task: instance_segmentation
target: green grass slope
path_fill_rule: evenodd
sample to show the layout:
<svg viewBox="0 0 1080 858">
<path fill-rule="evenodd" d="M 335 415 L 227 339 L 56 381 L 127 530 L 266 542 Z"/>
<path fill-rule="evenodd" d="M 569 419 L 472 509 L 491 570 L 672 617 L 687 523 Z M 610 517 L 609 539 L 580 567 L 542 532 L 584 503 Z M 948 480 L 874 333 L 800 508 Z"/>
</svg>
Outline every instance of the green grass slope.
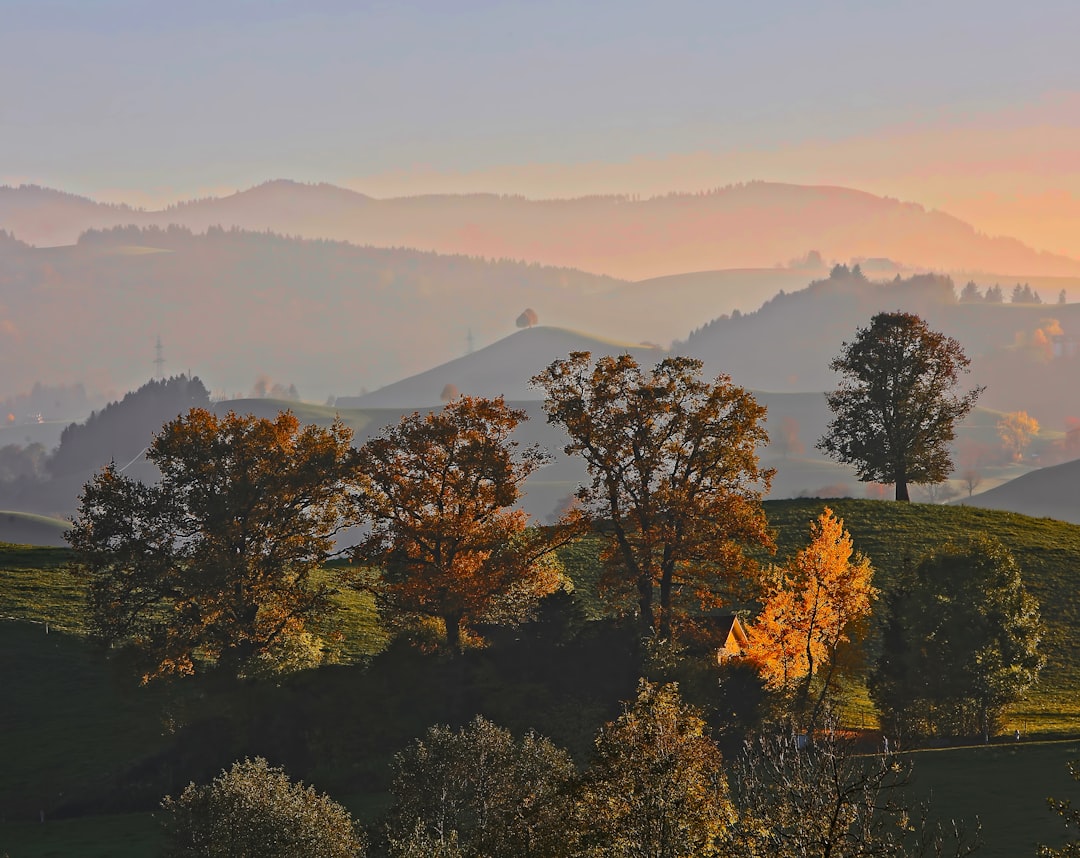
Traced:
<svg viewBox="0 0 1080 858">
<path fill-rule="evenodd" d="M 1080 526 L 1050 519 L 1038 519 L 1003 511 L 924 504 L 841 499 L 832 500 L 809 499 L 766 502 L 768 519 L 777 532 L 778 558 L 790 556 L 807 542 L 809 524 L 826 504 L 843 518 L 857 549 L 869 557 L 875 569 L 875 584 L 886 589 L 894 575 L 907 563 L 913 563 L 942 543 L 980 533 L 996 536 L 1014 553 L 1021 568 L 1025 584 L 1040 602 L 1046 632 L 1042 645 L 1048 661 L 1040 682 L 1028 701 L 1015 705 L 1009 712 L 1008 729 L 1019 728 L 1025 733 L 1080 735 L 1080 647 L 1075 639 L 1080 620 Z"/>
</svg>

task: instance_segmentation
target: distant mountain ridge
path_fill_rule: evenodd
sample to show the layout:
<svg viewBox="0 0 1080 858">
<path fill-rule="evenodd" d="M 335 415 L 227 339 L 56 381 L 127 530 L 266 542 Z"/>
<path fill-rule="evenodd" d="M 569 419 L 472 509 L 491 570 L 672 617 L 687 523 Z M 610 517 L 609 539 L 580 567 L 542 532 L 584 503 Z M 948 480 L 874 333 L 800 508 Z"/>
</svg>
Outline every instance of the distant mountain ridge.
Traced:
<svg viewBox="0 0 1080 858">
<path fill-rule="evenodd" d="M 221 226 L 386 247 L 408 247 L 445 253 L 520 260 L 584 270 L 634 280 L 692 271 L 768 267 L 816 248 L 827 258 L 885 257 L 936 270 L 977 270 L 1036 276 L 1080 276 L 1080 260 L 1035 250 L 1014 238 L 986 236 L 958 218 L 920 206 L 847 188 L 758 182 L 734 185 L 699 194 L 676 194 L 640 199 L 613 195 L 549 200 L 490 194 L 418 196 L 380 199 L 332 185 L 276 180 L 224 197 L 185 201 L 156 212 L 96 203 L 86 198 L 34 186 L 0 187 L 0 227 L 35 245 L 72 244 L 85 229 L 122 225 L 155 226 L 182 225 L 196 231 Z"/>
</svg>

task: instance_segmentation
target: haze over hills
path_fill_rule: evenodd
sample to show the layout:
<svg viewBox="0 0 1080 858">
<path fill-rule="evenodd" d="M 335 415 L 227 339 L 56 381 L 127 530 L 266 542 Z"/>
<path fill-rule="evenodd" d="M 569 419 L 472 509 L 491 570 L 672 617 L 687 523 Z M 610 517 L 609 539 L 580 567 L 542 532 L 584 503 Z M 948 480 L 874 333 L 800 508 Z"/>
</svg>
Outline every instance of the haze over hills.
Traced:
<svg viewBox="0 0 1080 858">
<path fill-rule="evenodd" d="M 594 356 L 632 354 L 643 366 L 650 366 L 664 357 L 665 351 L 635 344 L 603 339 L 562 328 L 543 326 L 522 330 L 476 352 L 456 359 L 359 397 L 341 397 L 336 404 L 344 408 L 388 408 L 405 409 L 441 406 L 447 385 L 452 385 L 455 391 L 464 395 L 494 397 L 503 395 L 507 400 L 521 401 L 542 399 L 542 393 L 529 384 L 529 379 L 559 357 L 574 351 L 590 351 Z"/>
<path fill-rule="evenodd" d="M 279 179 L 224 197 L 187 201 L 155 212 L 104 204 L 35 186 L 0 187 L 0 227 L 35 245 L 72 244 L 85 229 L 119 225 L 182 225 L 199 232 L 217 225 L 385 247 L 408 247 L 445 253 L 516 259 L 590 271 L 635 280 L 692 271 L 768 267 L 817 249 L 827 260 L 886 257 L 929 269 L 994 271 L 1009 275 L 1080 277 L 1080 260 L 1038 251 L 1012 238 L 985 236 L 955 217 L 917 205 L 846 188 L 751 182 L 695 194 L 673 194 L 642 199 L 622 196 L 600 196 L 550 200 L 488 194 L 420 196 L 378 199 L 328 184 L 308 185 Z"/>
<path fill-rule="evenodd" d="M 1032 471 L 1006 483 L 962 501 L 966 505 L 990 509 L 1007 510 L 1035 517 L 1048 517 L 1073 523 L 1080 524 L 1080 459 Z"/>
</svg>

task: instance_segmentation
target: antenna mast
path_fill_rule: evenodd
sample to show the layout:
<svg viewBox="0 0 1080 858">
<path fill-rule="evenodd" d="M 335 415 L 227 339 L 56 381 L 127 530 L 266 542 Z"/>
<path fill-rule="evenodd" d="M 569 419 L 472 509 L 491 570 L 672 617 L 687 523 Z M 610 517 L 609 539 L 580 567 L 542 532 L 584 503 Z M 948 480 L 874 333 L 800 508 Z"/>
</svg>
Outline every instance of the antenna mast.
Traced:
<svg viewBox="0 0 1080 858">
<path fill-rule="evenodd" d="M 156 368 L 156 379 L 164 379 L 164 374 L 163 369 L 165 362 L 163 355 L 163 347 L 160 335 L 157 335 L 156 344 L 155 348 L 156 356 L 153 362 Z"/>
</svg>

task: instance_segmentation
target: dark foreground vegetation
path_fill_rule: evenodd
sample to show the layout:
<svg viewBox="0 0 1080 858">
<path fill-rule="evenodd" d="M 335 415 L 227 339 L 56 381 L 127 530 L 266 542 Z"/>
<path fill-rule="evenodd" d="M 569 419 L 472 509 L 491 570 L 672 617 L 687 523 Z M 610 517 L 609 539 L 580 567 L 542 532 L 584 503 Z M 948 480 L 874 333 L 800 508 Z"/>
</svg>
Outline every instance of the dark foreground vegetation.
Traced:
<svg viewBox="0 0 1080 858">
<path fill-rule="evenodd" d="M 578 767 L 588 762 L 597 728 L 618 716 L 622 701 L 633 699 L 638 676 L 679 680 L 684 698 L 703 711 L 726 759 L 734 759 L 740 747 L 730 714 L 751 723 L 762 697 L 755 681 L 716 683 L 716 668 L 680 668 L 650 660 L 633 625 L 597 618 L 598 544 L 587 540 L 562 550 L 563 565 L 577 588 L 546 603 L 537 619 L 516 630 L 492 631 L 489 646 L 451 658 L 387 639 L 370 598 L 343 593 L 341 662 L 273 679 L 226 680 L 214 675 L 140 687 L 129 663 L 108 658 L 85 637 L 85 584 L 69 569 L 70 552 L 57 549 L 3 548 L 0 615 L 11 618 L 0 624 L 0 686 L 20 692 L 2 697 L 6 771 L 0 790 L 0 844 L 13 855 L 99 855 L 150 854 L 160 835 L 152 815 L 164 794 L 179 795 L 189 782 L 206 783 L 238 759 L 260 756 L 343 803 L 372 830 L 391 801 L 392 757 L 434 724 L 465 725 L 478 713 L 520 737 L 531 729 L 569 751 Z M 964 740 L 930 740 L 940 749 L 915 752 L 914 797 L 933 795 L 932 809 L 943 817 L 982 821 L 985 855 L 1033 854 L 1035 842 L 1060 843 L 1063 839 L 1045 798 L 1076 795 L 1065 766 L 1078 755 L 1080 727 L 1080 657 L 1071 634 L 1080 620 L 1074 596 L 1080 559 L 1080 527 L 993 511 L 865 501 L 829 502 L 875 567 L 879 588 L 937 544 L 976 531 L 996 534 L 1013 553 L 1043 610 L 1047 665 L 1034 692 L 1005 712 L 1001 736 L 984 748 L 963 749 Z M 823 501 L 766 502 L 781 560 L 805 545 L 807 523 L 823 509 Z M 881 750 L 875 714 L 857 683 L 847 688 L 840 701 L 845 723 L 864 730 L 863 750 Z"/>
</svg>

